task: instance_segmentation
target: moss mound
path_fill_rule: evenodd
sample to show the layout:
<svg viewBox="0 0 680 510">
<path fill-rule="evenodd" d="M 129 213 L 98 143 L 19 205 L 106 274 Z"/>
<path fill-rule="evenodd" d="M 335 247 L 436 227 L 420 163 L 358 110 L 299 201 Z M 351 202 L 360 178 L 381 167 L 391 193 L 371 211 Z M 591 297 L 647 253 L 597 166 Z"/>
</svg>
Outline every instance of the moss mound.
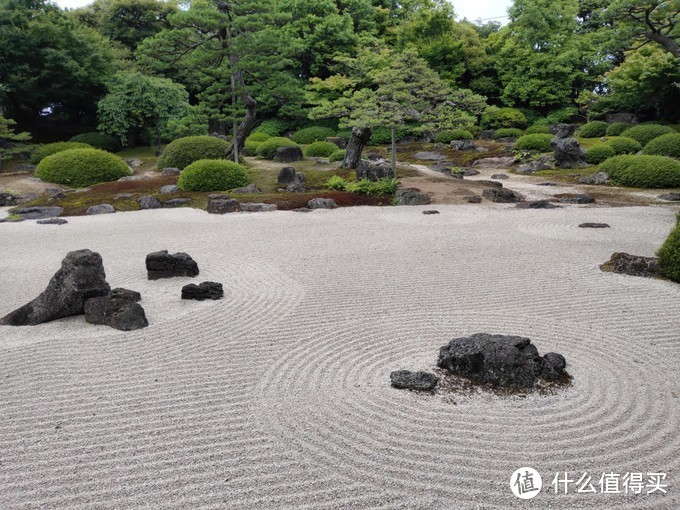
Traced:
<svg viewBox="0 0 680 510">
<path fill-rule="evenodd" d="M 590 164 L 595 165 L 599 164 L 611 157 L 616 155 L 614 148 L 609 145 L 610 144 L 603 143 L 597 144 L 587 149 L 585 153 L 585 158 L 586 162 Z"/>
<path fill-rule="evenodd" d="M 657 254 L 659 266 L 662 275 L 676 282 L 680 283 L 680 215 L 679 213 L 676 225 L 662 245 Z"/>
<path fill-rule="evenodd" d="M 311 144 L 305 148 L 304 153 L 305 157 L 329 157 L 333 153 L 338 150 L 338 146 L 330 142 L 319 141 Z"/>
<path fill-rule="evenodd" d="M 123 160 L 112 154 L 98 149 L 88 148 L 62 151 L 44 158 L 38 165 L 34 174 L 45 181 L 77 187 L 86 187 L 97 183 L 113 181 L 131 174 L 130 170 Z"/>
<path fill-rule="evenodd" d="M 610 140 L 606 143 L 611 147 L 612 147 L 616 155 L 629 154 L 635 154 L 643 149 L 642 148 L 641 144 L 634 139 L 621 136 L 610 138 Z"/>
<path fill-rule="evenodd" d="M 584 138 L 596 138 L 605 136 L 608 128 L 608 124 L 603 121 L 593 121 L 585 124 L 581 126 L 578 130 L 578 135 Z"/>
<path fill-rule="evenodd" d="M 82 149 L 95 148 L 86 143 L 68 141 L 70 142 L 57 142 L 44 145 L 36 149 L 32 154 L 30 159 L 30 163 L 36 165 L 42 161 L 46 157 L 63 151 L 75 149 Z"/>
<path fill-rule="evenodd" d="M 250 178 L 246 170 L 243 166 L 227 160 L 215 160 L 205 159 L 196 161 L 184 169 L 180 174 L 178 185 L 182 191 L 196 191 L 200 192 L 217 191 L 223 191 L 239 187 L 244 186 L 250 183 Z"/>
<path fill-rule="evenodd" d="M 653 139 L 644 147 L 643 154 L 650 155 L 658 155 L 676 158 L 680 158 L 680 133 L 668 133 L 670 134 L 663 135 Z"/>
<path fill-rule="evenodd" d="M 256 154 L 261 157 L 267 159 L 273 159 L 276 154 L 277 149 L 281 147 L 295 147 L 298 145 L 290 139 L 283 137 L 273 137 L 261 143 L 257 148 Z"/>
<path fill-rule="evenodd" d="M 528 134 L 530 135 L 525 135 L 518 138 L 515 144 L 515 149 L 520 150 L 526 150 L 546 152 L 551 150 L 550 142 L 553 138 L 553 136 L 549 134 Z"/>
<path fill-rule="evenodd" d="M 298 130 L 291 137 L 291 139 L 298 144 L 311 144 L 318 141 L 324 141 L 326 138 L 335 136 L 335 130 L 326 127 L 316 126 L 314 127 L 309 127 Z"/>
<path fill-rule="evenodd" d="M 331 162 L 344 161 L 344 160 L 346 156 L 346 150 L 344 149 L 336 149 L 329 157 L 329 161 Z"/>
<path fill-rule="evenodd" d="M 472 133 L 470 131 L 463 129 L 455 129 L 443 131 L 437 134 L 435 138 L 435 142 L 440 143 L 448 143 L 454 140 L 471 140 L 474 138 Z"/>
<path fill-rule="evenodd" d="M 190 136 L 177 139 L 167 145 L 165 149 L 159 158 L 157 164 L 158 168 L 175 167 L 181 169 L 185 168 L 194 162 L 203 159 L 226 159 L 230 144 L 222 139 L 211 136 Z"/>
<path fill-rule="evenodd" d="M 631 124 L 623 122 L 617 122 L 615 123 L 609 124 L 606 130 L 606 136 L 619 136 L 626 130 L 632 126 Z"/>
<path fill-rule="evenodd" d="M 667 188 L 680 187 L 680 162 L 668 157 L 660 156 L 636 155 L 619 155 L 608 159 L 599 165 L 599 170 L 606 172 L 614 183 L 625 186 L 645 188 Z"/>
<path fill-rule="evenodd" d="M 622 132 L 621 135 L 630 138 L 634 139 L 640 143 L 644 147 L 652 140 L 663 135 L 675 132 L 671 127 L 654 124 L 642 124 L 630 128 Z"/>
</svg>

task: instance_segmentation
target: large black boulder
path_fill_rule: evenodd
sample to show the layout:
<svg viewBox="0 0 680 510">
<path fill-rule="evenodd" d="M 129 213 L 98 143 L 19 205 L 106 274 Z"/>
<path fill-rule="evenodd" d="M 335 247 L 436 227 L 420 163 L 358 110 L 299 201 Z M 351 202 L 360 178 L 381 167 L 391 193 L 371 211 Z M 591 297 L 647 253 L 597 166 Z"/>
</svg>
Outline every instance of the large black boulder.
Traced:
<svg viewBox="0 0 680 510">
<path fill-rule="evenodd" d="M 400 389 L 407 389 L 419 391 L 431 391 L 437 386 L 437 379 L 435 375 L 427 372 L 413 372 L 405 370 L 398 370 L 400 371 L 395 371 L 390 374 L 391 385 L 395 388 Z"/>
<path fill-rule="evenodd" d="M 555 138 L 549 143 L 554 150 L 555 163 L 558 168 L 576 168 L 585 166 L 585 150 L 582 148 L 577 140 L 573 138 Z"/>
<path fill-rule="evenodd" d="M 356 179 L 358 180 L 367 179 L 374 182 L 384 178 L 394 178 L 395 176 L 390 164 L 370 161 L 366 160 L 361 160 L 356 169 Z"/>
<path fill-rule="evenodd" d="M 467 337 L 455 338 L 441 348 L 437 365 L 455 375 L 463 376 L 479 383 L 486 383 L 495 386 L 515 388 L 532 388 L 542 379 L 554 382 L 563 376 L 566 363 L 561 355 L 554 353 L 541 357 L 529 338 L 517 336 L 495 335 L 484 333 L 478 333 Z"/>
<path fill-rule="evenodd" d="M 300 161 L 304 159 L 304 157 L 301 148 L 297 146 L 292 147 L 279 147 L 276 151 L 274 158 L 275 161 L 282 162 L 291 162 Z"/>
<path fill-rule="evenodd" d="M 277 178 L 277 184 L 290 184 L 293 180 L 296 173 L 295 168 L 288 166 L 281 168 Z"/>
<path fill-rule="evenodd" d="M 46 289 L 35 299 L 0 319 L 0 325 L 34 325 L 70 316 L 83 314 L 86 301 L 91 298 L 108 295 L 110 288 L 106 278 L 101 255 L 86 249 L 69 252 L 63 260 L 61 267 L 51 279 Z"/>
<path fill-rule="evenodd" d="M 216 300 L 221 299 L 224 295 L 223 287 L 221 283 L 207 281 L 198 285 L 194 284 L 189 284 L 184 286 L 181 291 L 181 298 L 186 300 L 190 299 L 197 300 L 207 300 L 205 299 Z"/>
<path fill-rule="evenodd" d="M 199 273 L 199 269 L 196 262 L 186 253 L 176 253 L 171 255 L 167 250 L 151 253 L 146 256 L 146 267 L 148 274 L 148 279 L 151 280 L 174 277 L 196 277 Z"/>
<path fill-rule="evenodd" d="M 109 296 L 90 298 L 85 304 L 85 318 L 88 323 L 102 325 L 106 325 L 122 331 L 130 331 L 140 329 L 148 326 L 148 322 L 144 310 L 140 304 L 125 299 L 115 298 Z"/>
<path fill-rule="evenodd" d="M 217 196 L 208 198 L 207 212 L 211 214 L 221 214 L 232 213 L 241 211 L 241 207 L 238 201 L 227 196 Z"/>
</svg>

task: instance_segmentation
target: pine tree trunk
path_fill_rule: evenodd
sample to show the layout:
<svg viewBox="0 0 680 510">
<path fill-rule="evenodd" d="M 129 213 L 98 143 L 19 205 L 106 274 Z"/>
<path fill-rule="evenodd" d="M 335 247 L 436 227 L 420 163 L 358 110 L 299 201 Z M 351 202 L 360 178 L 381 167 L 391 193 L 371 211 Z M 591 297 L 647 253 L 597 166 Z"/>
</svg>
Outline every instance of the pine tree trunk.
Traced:
<svg viewBox="0 0 680 510">
<path fill-rule="evenodd" d="M 392 125 L 391 132 L 391 163 L 393 175 L 396 179 L 396 127 Z"/>
<path fill-rule="evenodd" d="M 230 147 L 227 152 L 227 158 L 231 158 L 238 154 L 242 154 L 245 143 L 245 139 L 250 135 L 254 127 L 256 119 L 256 115 L 257 101 L 249 95 L 245 88 L 242 73 L 236 72 L 235 77 L 237 84 L 242 89 L 241 99 L 246 109 L 246 113 L 244 118 L 239 125 L 233 138 Z"/>
<path fill-rule="evenodd" d="M 361 159 L 361 155 L 364 147 L 370 138 L 372 133 L 370 128 L 352 127 L 352 134 L 346 149 L 346 155 L 341 168 L 356 169 Z"/>
</svg>

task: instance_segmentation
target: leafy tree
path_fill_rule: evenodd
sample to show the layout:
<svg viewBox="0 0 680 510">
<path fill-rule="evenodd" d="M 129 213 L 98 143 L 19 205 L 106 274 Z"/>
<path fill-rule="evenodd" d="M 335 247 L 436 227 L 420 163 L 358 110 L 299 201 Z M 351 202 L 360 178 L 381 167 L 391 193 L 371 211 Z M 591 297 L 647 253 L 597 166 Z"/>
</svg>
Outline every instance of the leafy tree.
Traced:
<svg viewBox="0 0 680 510">
<path fill-rule="evenodd" d="M 188 95 L 184 87 L 167 79 L 148 76 L 140 73 L 119 72 L 112 79 L 109 85 L 109 93 L 99 102 L 99 130 L 118 137 L 124 145 L 134 145 L 138 135 L 148 129 L 152 130 L 159 147 L 162 135 L 167 135 L 169 122 L 187 115 L 189 111 Z"/>
<path fill-rule="evenodd" d="M 31 135 L 27 132 L 14 133 L 16 122 L 1 115 L 0 116 L 0 171 L 2 170 L 4 162 L 5 161 L 13 159 L 15 155 L 26 151 L 26 147 L 21 143 L 31 140 Z"/>
</svg>

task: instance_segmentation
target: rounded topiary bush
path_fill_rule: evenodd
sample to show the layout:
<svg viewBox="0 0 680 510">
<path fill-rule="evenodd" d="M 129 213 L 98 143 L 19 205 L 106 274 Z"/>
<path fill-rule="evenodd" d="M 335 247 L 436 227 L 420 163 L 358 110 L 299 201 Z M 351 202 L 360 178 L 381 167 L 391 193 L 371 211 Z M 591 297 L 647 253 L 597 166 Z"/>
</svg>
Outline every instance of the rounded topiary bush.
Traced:
<svg viewBox="0 0 680 510">
<path fill-rule="evenodd" d="M 670 134 L 663 135 L 653 139 L 644 147 L 643 154 L 650 155 L 658 155 L 667 156 L 675 158 L 680 158 L 680 133 L 668 133 Z"/>
<path fill-rule="evenodd" d="M 243 166 L 228 160 L 218 160 L 202 159 L 194 162 L 183 170 L 180 174 L 178 181 L 179 188 L 184 191 L 223 191 L 232 189 L 250 184 L 250 178 L 246 170 Z"/>
<path fill-rule="evenodd" d="M 254 129 L 254 132 L 263 133 L 267 134 L 271 137 L 276 137 L 280 136 L 288 130 L 293 127 L 290 122 L 279 119 L 274 118 L 263 121 L 258 127 Z"/>
<path fill-rule="evenodd" d="M 514 108 L 489 108 L 486 113 L 482 116 L 481 125 L 486 129 L 513 128 L 525 128 L 527 124 L 526 116 L 519 110 Z"/>
<path fill-rule="evenodd" d="M 607 144 L 612 147 L 616 155 L 629 154 L 635 154 L 641 150 L 642 150 L 641 144 L 634 139 L 621 136 L 610 138 Z"/>
<path fill-rule="evenodd" d="M 634 139 L 640 143 L 644 147 L 652 140 L 666 134 L 674 133 L 673 129 L 667 126 L 652 124 L 643 124 L 634 126 L 624 131 L 621 135 L 630 138 Z"/>
<path fill-rule="evenodd" d="M 525 135 L 518 138 L 515 144 L 515 149 L 520 150 L 528 150 L 546 152 L 551 150 L 550 142 L 553 138 L 553 136 L 549 134 L 528 134 L 530 135 Z"/>
<path fill-rule="evenodd" d="M 525 134 L 550 134 L 550 131 L 548 126 L 544 124 L 536 124 L 532 126 L 531 126 L 525 130 Z"/>
<path fill-rule="evenodd" d="M 225 159 L 230 145 L 229 143 L 219 138 L 211 136 L 190 136 L 177 139 L 167 145 L 157 162 L 158 168 L 174 167 L 182 170 L 194 162 L 203 159 Z"/>
<path fill-rule="evenodd" d="M 271 138 L 268 134 L 260 132 L 256 132 L 258 133 L 253 133 L 246 138 L 244 145 L 248 155 L 255 155 L 258 148 L 261 143 Z"/>
<path fill-rule="evenodd" d="M 298 144 L 311 144 L 318 141 L 324 141 L 326 138 L 335 136 L 335 130 L 325 127 L 314 126 L 314 127 L 303 128 L 295 132 L 291 137 L 292 140 Z"/>
<path fill-rule="evenodd" d="M 90 132 L 84 133 L 75 136 L 70 139 L 71 142 L 78 142 L 87 144 L 95 148 L 101 149 L 110 152 L 116 152 L 121 150 L 121 142 L 115 137 L 106 133 L 94 132 Z"/>
<path fill-rule="evenodd" d="M 662 156 L 636 155 L 620 155 L 609 158 L 599 165 L 599 170 L 606 172 L 614 183 L 625 186 L 645 188 L 669 188 L 680 187 L 680 162 L 668 157 Z"/>
<path fill-rule="evenodd" d="M 129 167 L 118 157 L 103 150 L 91 148 L 81 148 L 62 151 L 44 158 L 38 165 L 35 171 L 35 175 L 45 181 L 77 187 L 85 187 L 97 183 L 113 181 L 131 174 Z"/>
<path fill-rule="evenodd" d="M 494 131 L 494 139 L 505 138 L 520 138 L 523 134 L 523 130 L 516 128 L 502 128 Z"/>
<path fill-rule="evenodd" d="M 333 143 L 324 141 L 317 141 L 307 146 L 304 151 L 304 155 L 307 157 L 328 157 L 334 152 L 338 150 L 338 146 Z"/>
<path fill-rule="evenodd" d="M 662 245 L 657 254 L 659 267 L 661 271 L 662 275 L 676 282 L 680 283 L 680 214 L 678 214 L 676 225 Z"/>
<path fill-rule="evenodd" d="M 455 129 L 443 131 L 437 134 L 435 138 L 435 142 L 440 143 L 448 143 L 454 140 L 473 140 L 473 135 L 470 131 L 463 129 Z"/>
<path fill-rule="evenodd" d="M 351 130 L 341 130 L 336 133 L 336 137 L 344 139 L 345 141 L 349 141 L 352 133 Z"/>
<path fill-rule="evenodd" d="M 35 149 L 30 158 L 30 163 L 36 165 L 42 161 L 46 157 L 63 151 L 75 149 L 88 149 L 95 148 L 88 144 L 79 142 L 57 142 L 44 145 Z"/>
<path fill-rule="evenodd" d="M 246 141 L 261 142 L 263 142 L 272 137 L 266 133 L 262 132 L 252 132 L 246 139 Z"/>
<path fill-rule="evenodd" d="M 608 128 L 608 124 L 603 121 L 593 121 L 585 124 L 581 126 L 578 130 L 578 136 L 585 138 L 596 138 L 605 136 Z"/>
<path fill-rule="evenodd" d="M 614 122 L 616 123 L 609 124 L 606 130 L 606 136 L 619 136 L 626 130 L 632 126 L 631 124 L 624 122 Z"/>
<path fill-rule="evenodd" d="M 597 144 L 587 149 L 585 153 L 585 159 L 588 164 L 596 165 L 601 163 L 611 157 L 614 157 L 616 154 L 615 150 L 608 144 L 604 143 L 600 143 L 602 144 Z"/>
<path fill-rule="evenodd" d="M 257 155 L 266 159 L 273 159 L 276 154 L 277 149 L 281 147 L 295 147 L 298 145 L 290 139 L 283 137 L 273 137 L 265 141 L 260 144 L 256 151 Z"/>
<path fill-rule="evenodd" d="M 346 156 L 346 150 L 344 149 L 336 149 L 328 158 L 330 162 L 344 161 L 344 160 Z"/>
</svg>

